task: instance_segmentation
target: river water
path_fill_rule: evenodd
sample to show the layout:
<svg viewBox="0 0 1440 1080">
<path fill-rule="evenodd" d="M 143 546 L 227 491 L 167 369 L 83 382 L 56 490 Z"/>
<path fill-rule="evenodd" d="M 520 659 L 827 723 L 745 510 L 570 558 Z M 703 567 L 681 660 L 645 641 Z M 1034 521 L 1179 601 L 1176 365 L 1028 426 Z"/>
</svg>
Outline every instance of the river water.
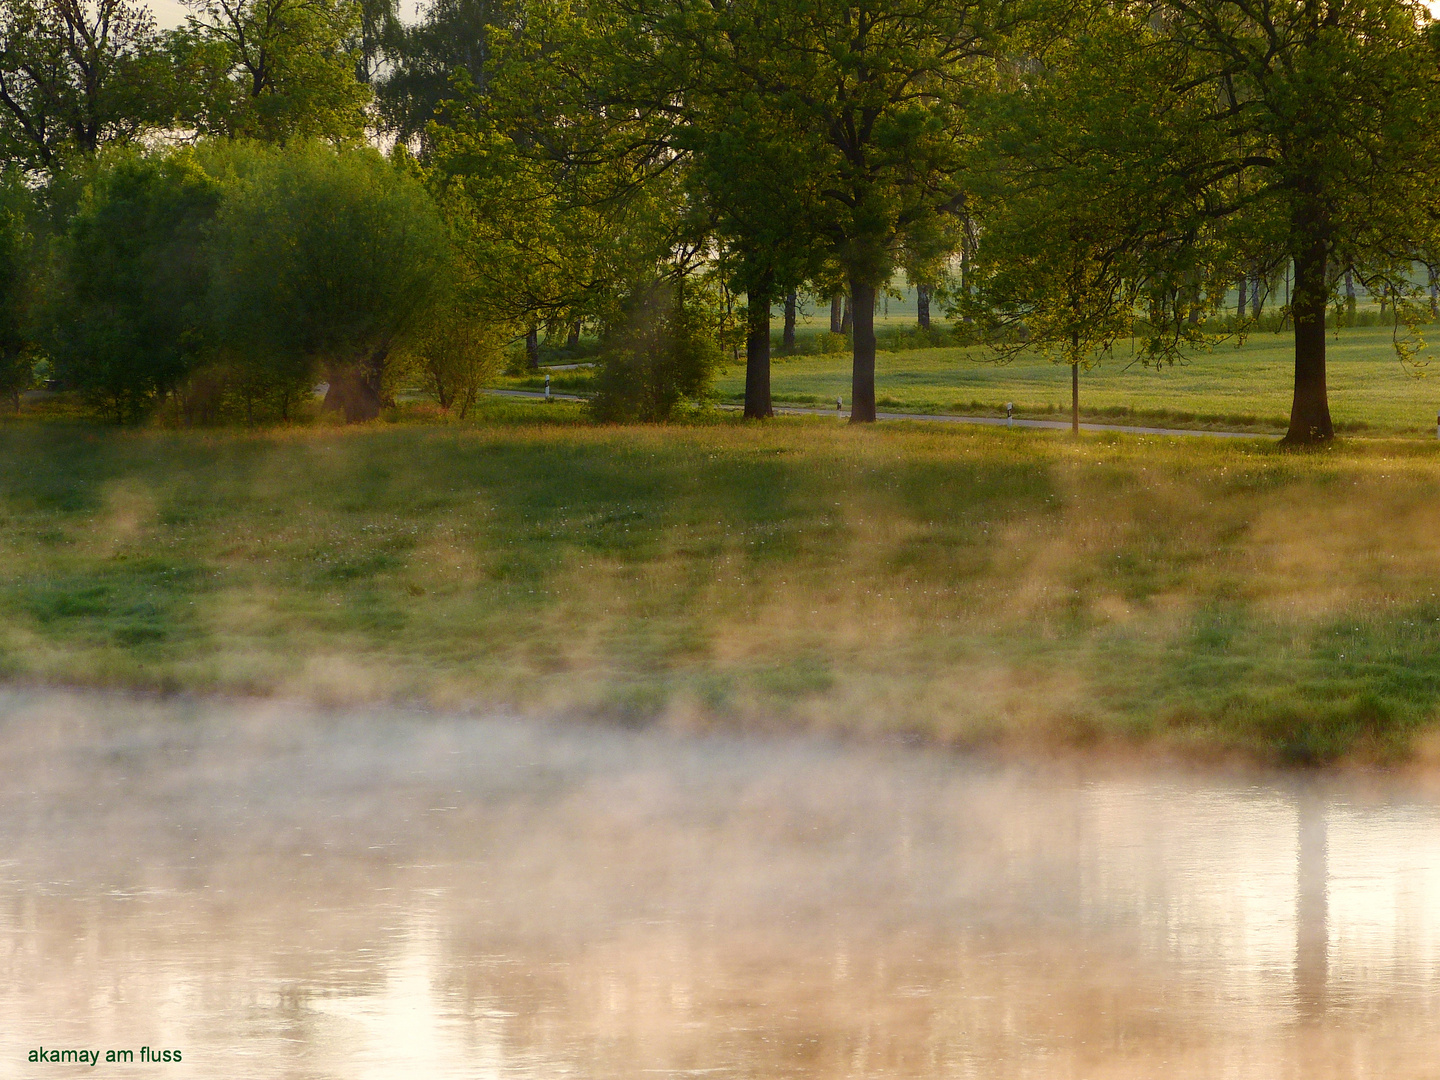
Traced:
<svg viewBox="0 0 1440 1080">
<path fill-rule="evenodd" d="M 0 692 L 0 1076 L 155 1072 L 188 1077 L 665 1078 L 1019 1077 L 1398 1078 L 1440 1076 L 1440 803 L 1393 780 L 1245 777 L 1111 767 L 1015 766 L 931 752 L 796 739 L 696 736 L 516 720 L 391 713 L 327 714 L 299 709 Z M 136 1064 L 30 1064 L 39 1048 L 134 1052 Z M 139 1064 L 141 1048 L 180 1050 L 182 1064 Z"/>
</svg>

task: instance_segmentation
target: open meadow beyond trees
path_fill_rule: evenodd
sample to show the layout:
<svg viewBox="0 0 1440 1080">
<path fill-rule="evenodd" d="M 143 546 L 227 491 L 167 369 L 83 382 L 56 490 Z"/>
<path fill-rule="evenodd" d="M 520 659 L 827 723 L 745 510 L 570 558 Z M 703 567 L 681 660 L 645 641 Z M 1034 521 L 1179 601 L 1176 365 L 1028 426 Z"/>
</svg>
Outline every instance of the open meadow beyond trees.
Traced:
<svg viewBox="0 0 1440 1080">
<path fill-rule="evenodd" d="M 1127 341 L 1080 375 L 1080 415 L 1084 421 L 1281 433 L 1287 426 L 1293 379 L 1293 333 L 1257 332 L 1243 339 L 1220 340 L 1211 350 L 1196 351 L 1174 364 L 1143 366 Z M 877 406 L 883 410 L 914 413 L 1001 416 L 1010 402 L 1019 418 L 1068 418 L 1071 402 L 1070 368 L 1038 356 L 1023 354 L 1002 364 L 988 348 L 952 346 L 879 351 L 876 364 Z M 1440 407 L 1440 370 L 1429 366 L 1437 327 L 1420 327 L 1426 345 L 1409 365 L 1398 360 L 1391 326 L 1361 326 L 1330 331 L 1328 371 L 1331 407 L 1337 429 L 1349 433 L 1433 436 Z M 798 354 L 774 357 L 770 380 L 775 404 L 832 408 L 838 397 L 849 405 L 851 372 L 849 354 L 816 352 L 811 341 L 801 336 Z M 745 364 L 732 362 L 716 373 L 715 394 L 722 403 L 739 404 L 744 398 Z M 594 379 L 590 370 L 564 370 L 551 375 L 556 393 L 593 393 Z M 502 379 L 504 386 L 538 391 L 545 385 L 544 372 Z"/>
<path fill-rule="evenodd" d="M 1094 421 L 1283 432 L 1288 422 L 1293 382 L 1293 334 L 1264 332 L 1216 344 L 1211 351 L 1195 352 L 1176 364 L 1143 367 L 1126 341 L 1080 377 L 1080 416 Z M 1017 416 L 1068 418 L 1071 401 L 1070 368 L 1024 353 L 1010 363 L 995 363 L 993 351 L 975 347 L 879 352 L 876 366 L 877 406 L 893 411 L 1003 415 L 1006 402 L 1014 404 Z M 1400 363 L 1392 342 L 1393 327 L 1348 327 L 1330 334 L 1328 372 L 1331 407 L 1337 429 L 1353 433 L 1434 434 L 1440 401 L 1440 371 Z M 776 359 L 770 383 L 776 404 L 811 404 L 833 407 L 837 396 L 849 401 L 848 356 L 804 355 Z M 743 372 L 738 365 L 728 368 L 716 382 L 723 399 L 737 402 L 743 395 Z M 1428 343 L 1417 359 L 1429 360 L 1436 328 L 1423 327 Z"/>
<path fill-rule="evenodd" d="M 0 671 L 6 679 L 299 696 L 333 702 L 392 699 L 604 715 L 635 723 L 805 726 L 866 734 L 907 734 L 953 744 L 1143 741 L 1289 760 L 1401 756 L 1432 723 L 1440 681 L 1440 451 L 1432 442 L 1372 440 L 1299 456 L 1267 443 L 1064 435 L 897 424 L 863 431 L 825 419 L 781 419 L 759 427 L 724 418 L 670 427 L 592 427 L 575 406 L 490 401 L 475 424 L 319 427 L 240 432 L 101 429 L 49 423 L 0 426 Z"/>
</svg>

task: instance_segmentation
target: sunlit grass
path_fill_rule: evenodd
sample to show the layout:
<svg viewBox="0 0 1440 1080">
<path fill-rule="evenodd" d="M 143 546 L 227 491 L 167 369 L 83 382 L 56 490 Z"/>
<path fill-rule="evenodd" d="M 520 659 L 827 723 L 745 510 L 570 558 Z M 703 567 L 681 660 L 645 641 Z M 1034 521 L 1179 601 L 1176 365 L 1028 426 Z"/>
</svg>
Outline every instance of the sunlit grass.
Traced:
<svg viewBox="0 0 1440 1080">
<path fill-rule="evenodd" d="M 727 417 L 668 428 L 587 427 L 572 405 L 492 401 L 476 425 L 403 424 L 252 432 L 121 431 L 54 424 L 0 424 L 0 672 L 13 679 L 299 695 L 339 701 L 396 698 L 603 714 L 642 723 L 779 725 L 918 734 L 946 741 L 1144 739 L 1305 759 L 1400 753 L 1440 703 L 1440 450 L 1432 442 L 1369 440 L 1317 454 L 1289 455 L 1264 442 L 1234 444 L 908 425 L 859 430 L 819 418 L 747 425 Z"/>
<path fill-rule="evenodd" d="M 1282 432 L 1287 426 L 1293 381 L 1293 335 L 1261 332 L 1192 355 L 1179 365 L 1148 368 L 1136 361 L 1129 341 L 1081 375 L 1082 418 L 1097 422 Z M 877 359 L 877 400 L 882 411 L 1001 416 L 1008 401 L 1025 418 L 1069 418 L 1070 368 L 1030 356 L 999 365 L 987 349 L 958 347 L 880 352 Z M 1434 434 L 1440 405 L 1440 382 L 1425 361 L 1440 344 L 1439 326 L 1421 328 L 1433 341 L 1419 355 L 1420 364 L 1401 364 L 1392 341 L 1392 327 L 1358 327 L 1332 332 L 1328 344 L 1328 379 L 1332 414 L 1340 431 L 1361 434 Z M 777 356 L 772 364 L 772 390 L 775 403 L 832 408 L 838 396 L 848 405 L 851 394 L 850 354 Z M 734 404 L 744 400 L 744 358 L 724 366 L 715 384 L 719 400 Z M 582 369 L 551 373 L 554 393 L 588 393 L 593 374 Z M 505 387 L 538 390 L 545 385 L 543 374 L 502 380 Z"/>
<path fill-rule="evenodd" d="M 1242 343 L 1231 341 L 1173 367 L 1147 368 L 1135 361 L 1128 342 L 1081 376 L 1081 406 L 1085 419 L 1123 423 L 1171 422 L 1183 426 L 1235 427 L 1243 430 L 1282 431 L 1288 421 L 1293 380 L 1293 335 L 1257 332 Z M 1030 357 L 999 366 L 985 350 L 953 348 L 878 354 L 877 395 L 882 410 L 1003 415 L 1005 402 L 1014 402 L 1019 416 L 1069 416 L 1070 368 Z M 1332 413 L 1339 428 L 1354 432 L 1433 434 L 1440 403 L 1440 382 L 1427 368 L 1401 365 L 1393 346 L 1390 327 L 1362 327 L 1332 333 L 1328 342 L 1328 378 Z M 848 356 L 800 356 L 776 359 L 771 385 L 777 402 L 832 407 L 837 396 L 850 400 L 850 361 Z M 735 363 L 723 373 L 717 386 L 724 400 L 743 400 L 744 367 Z M 1422 360 L 1440 346 L 1440 326 L 1424 329 L 1433 341 L 1420 356 Z"/>
</svg>

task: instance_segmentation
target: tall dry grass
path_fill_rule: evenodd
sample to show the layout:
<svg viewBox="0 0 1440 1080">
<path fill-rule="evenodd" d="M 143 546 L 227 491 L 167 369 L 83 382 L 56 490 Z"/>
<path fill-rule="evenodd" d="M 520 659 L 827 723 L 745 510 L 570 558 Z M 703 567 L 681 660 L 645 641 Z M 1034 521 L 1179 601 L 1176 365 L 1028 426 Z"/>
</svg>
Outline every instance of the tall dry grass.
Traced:
<svg viewBox="0 0 1440 1080">
<path fill-rule="evenodd" d="M 713 422 L 661 429 L 579 426 L 565 406 L 494 404 L 477 425 L 303 429 L 253 433 L 115 432 L 41 425 L 0 428 L 0 668 L 9 678 L 301 696 L 337 702 L 389 699 L 604 714 L 637 723 L 781 725 L 920 735 L 946 741 L 1143 739 L 1309 760 L 1347 754 L 1394 757 L 1433 722 L 1440 695 L 1440 451 L 1428 444 L 1372 442 L 1312 455 L 1281 454 L 1273 445 L 891 426 L 859 431 L 829 421 Z"/>
</svg>

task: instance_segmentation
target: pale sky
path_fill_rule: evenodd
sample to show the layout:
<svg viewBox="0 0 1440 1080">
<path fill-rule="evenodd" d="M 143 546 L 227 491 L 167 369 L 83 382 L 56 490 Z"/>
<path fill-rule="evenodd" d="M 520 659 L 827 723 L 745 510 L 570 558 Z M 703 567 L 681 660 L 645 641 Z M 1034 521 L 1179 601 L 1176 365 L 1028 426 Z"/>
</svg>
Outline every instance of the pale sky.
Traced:
<svg viewBox="0 0 1440 1080">
<path fill-rule="evenodd" d="M 149 0 L 148 5 L 154 15 L 157 26 L 163 29 L 169 29 L 184 25 L 186 11 L 178 0 Z M 402 21 L 409 23 L 417 21 L 419 11 L 422 5 L 422 0 L 400 0 L 398 6 Z"/>
</svg>

